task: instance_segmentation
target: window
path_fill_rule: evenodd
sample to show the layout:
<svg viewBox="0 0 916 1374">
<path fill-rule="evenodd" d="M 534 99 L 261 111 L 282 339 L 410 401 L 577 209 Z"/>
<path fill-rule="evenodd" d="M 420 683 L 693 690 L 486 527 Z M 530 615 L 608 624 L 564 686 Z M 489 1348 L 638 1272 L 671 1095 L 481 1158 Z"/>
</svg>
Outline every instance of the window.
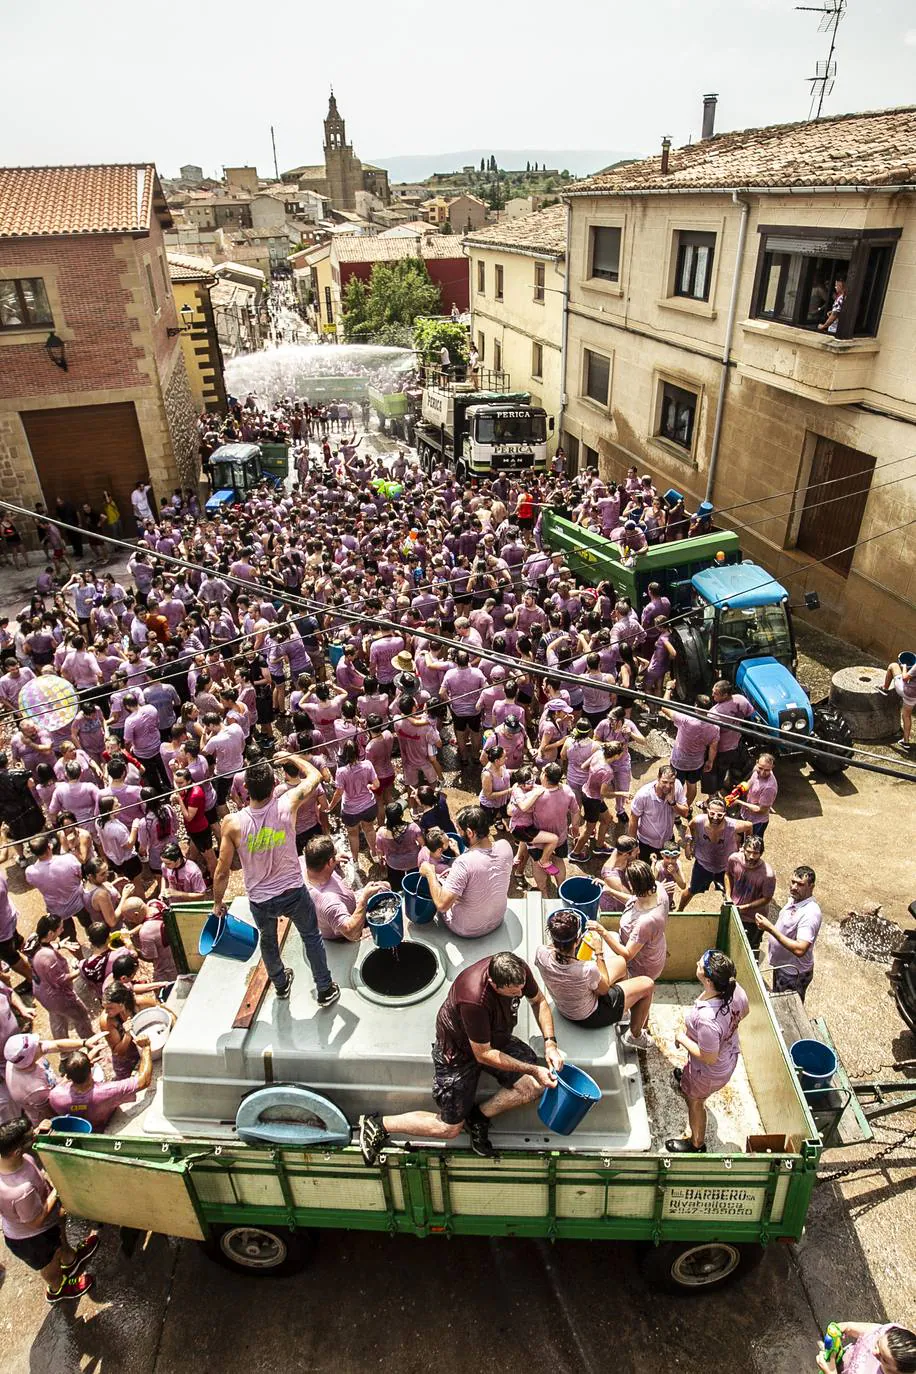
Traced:
<svg viewBox="0 0 916 1374">
<path fill-rule="evenodd" d="M 543 376 L 543 346 L 539 343 L 533 341 L 532 347 L 531 374 L 533 378 L 541 379 Z"/>
<path fill-rule="evenodd" d="M 536 303 L 543 303 L 545 299 L 545 264 L 541 262 L 534 263 L 534 294 L 533 298 Z"/>
<path fill-rule="evenodd" d="M 333 310 L 330 285 L 325 287 L 325 302 L 326 322 L 331 325 L 334 321 Z"/>
<path fill-rule="evenodd" d="M 9 330 L 53 325 L 53 319 L 48 302 L 43 279 L 38 278 L 0 280 L 0 329 Z"/>
<path fill-rule="evenodd" d="M 154 279 L 152 269 L 149 262 L 144 263 L 149 294 L 151 303 L 154 310 L 158 315 L 159 312 L 159 305 L 156 293 Z"/>
<path fill-rule="evenodd" d="M 619 271 L 621 236 L 621 229 L 617 227 L 605 227 L 593 226 L 590 231 L 590 277 L 612 282 L 619 282 Z"/>
<path fill-rule="evenodd" d="M 486 291 L 486 269 L 484 260 L 478 260 L 477 265 L 477 292 L 484 295 Z"/>
<path fill-rule="evenodd" d="M 164 252 L 160 252 L 159 257 L 159 262 L 164 286 L 165 294 L 164 299 L 168 299 L 168 296 L 171 290 L 171 284 L 166 257 Z"/>
<path fill-rule="evenodd" d="M 878 329 L 899 230 L 827 231 L 760 227 L 761 241 L 752 307 L 752 316 L 838 337 L 875 336 Z M 826 330 L 822 330 L 838 297 L 842 297 L 839 318 Z"/>
<path fill-rule="evenodd" d="M 502 372 L 502 345 L 500 341 L 494 339 L 493 352 L 493 367 L 496 372 Z"/>
<path fill-rule="evenodd" d="M 477 347 L 480 361 L 483 362 L 485 358 L 485 342 L 486 344 L 485 334 L 480 330 L 477 335 Z"/>
<path fill-rule="evenodd" d="M 583 445 L 586 469 L 591 469 L 598 470 L 599 462 L 599 455 L 596 449 L 584 444 Z"/>
<path fill-rule="evenodd" d="M 607 406 L 609 399 L 610 373 L 610 358 L 586 349 L 584 353 L 584 395 L 602 406 Z"/>
<path fill-rule="evenodd" d="M 714 233 L 687 231 L 677 231 L 677 252 L 673 295 L 705 301 L 709 299 L 711 276 L 716 237 Z"/>
<path fill-rule="evenodd" d="M 502 265 L 496 264 L 494 268 L 495 278 L 495 298 L 498 300 L 504 300 L 504 270 Z"/>
<path fill-rule="evenodd" d="M 658 431 L 659 436 L 676 444 L 689 452 L 692 447 L 694 427 L 698 398 L 696 394 L 673 384 L 664 382 L 661 388 L 661 402 Z"/>
</svg>

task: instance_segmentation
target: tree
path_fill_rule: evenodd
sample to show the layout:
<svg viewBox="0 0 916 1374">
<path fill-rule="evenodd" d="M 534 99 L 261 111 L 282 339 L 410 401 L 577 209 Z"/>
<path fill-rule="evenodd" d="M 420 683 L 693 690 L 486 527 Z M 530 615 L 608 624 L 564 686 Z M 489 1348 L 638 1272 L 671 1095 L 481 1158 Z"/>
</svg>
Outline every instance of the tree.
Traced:
<svg viewBox="0 0 916 1374">
<path fill-rule="evenodd" d="M 526 172 L 530 173 L 531 169 L 531 164 L 529 159 L 527 162 L 526 160 Z"/>
<path fill-rule="evenodd" d="M 481 157 L 480 164 L 480 171 L 482 174 L 485 170 L 485 161 L 484 157 Z"/>
<path fill-rule="evenodd" d="M 466 325 L 454 322 L 450 319 L 434 318 L 420 318 L 415 321 L 413 331 L 413 345 L 425 361 L 438 363 L 442 345 L 445 344 L 448 348 L 452 363 L 466 364 L 469 356 L 469 332 Z"/>
<path fill-rule="evenodd" d="M 439 314 L 442 308 L 440 288 L 430 277 L 424 261 L 420 258 L 410 257 L 392 262 L 375 264 L 368 285 L 353 278 L 348 282 L 343 299 L 345 337 L 351 342 L 370 337 L 381 343 L 407 343 L 411 327 L 418 316 Z"/>
</svg>

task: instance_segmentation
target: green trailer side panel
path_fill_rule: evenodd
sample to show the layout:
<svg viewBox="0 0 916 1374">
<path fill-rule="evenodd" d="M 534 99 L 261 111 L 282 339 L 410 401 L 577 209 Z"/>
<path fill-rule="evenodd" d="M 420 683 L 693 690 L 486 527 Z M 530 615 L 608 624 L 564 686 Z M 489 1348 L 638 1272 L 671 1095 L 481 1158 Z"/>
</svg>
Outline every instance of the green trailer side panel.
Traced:
<svg viewBox="0 0 916 1374">
<path fill-rule="evenodd" d="M 284 443 L 271 443 L 263 442 L 260 444 L 262 468 L 273 475 L 281 478 L 289 475 L 289 446 Z"/>
<path fill-rule="evenodd" d="M 206 1233 L 193 1195 L 189 1187 L 187 1162 L 164 1154 L 158 1159 L 139 1159 L 126 1154 L 87 1153 L 48 1141 L 38 1141 L 36 1148 L 43 1166 L 57 1189 L 65 1211 L 94 1221 L 202 1240 Z"/>
</svg>

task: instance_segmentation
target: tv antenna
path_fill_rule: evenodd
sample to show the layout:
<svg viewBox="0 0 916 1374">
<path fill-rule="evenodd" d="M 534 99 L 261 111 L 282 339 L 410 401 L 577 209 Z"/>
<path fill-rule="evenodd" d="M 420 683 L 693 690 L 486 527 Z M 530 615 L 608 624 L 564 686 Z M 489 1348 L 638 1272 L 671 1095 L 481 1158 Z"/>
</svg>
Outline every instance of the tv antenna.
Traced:
<svg viewBox="0 0 916 1374">
<path fill-rule="evenodd" d="M 806 79 L 811 83 L 811 96 L 808 119 L 820 119 L 825 98 L 831 94 L 834 87 L 837 67 L 834 58 L 838 27 L 847 7 L 847 0 L 823 0 L 822 4 L 817 6 L 795 5 L 796 11 L 813 12 L 821 16 L 817 31 L 830 34 L 830 44 L 827 59 L 816 63 L 816 74 Z"/>
</svg>

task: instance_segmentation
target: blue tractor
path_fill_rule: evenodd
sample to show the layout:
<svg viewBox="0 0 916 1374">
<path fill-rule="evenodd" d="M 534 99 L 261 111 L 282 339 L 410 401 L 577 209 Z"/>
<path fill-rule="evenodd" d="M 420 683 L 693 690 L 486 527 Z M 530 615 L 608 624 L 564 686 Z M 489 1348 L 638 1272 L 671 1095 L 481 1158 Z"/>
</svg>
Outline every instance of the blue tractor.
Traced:
<svg viewBox="0 0 916 1374">
<path fill-rule="evenodd" d="M 672 629 L 671 640 L 676 652 L 674 671 L 677 698 L 692 703 L 698 694 L 708 693 L 714 681 L 725 678 L 756 707 L 757 720 L 772 733 L 771 751 L 786 754 L 799 753 L 798 744 L 808 739 L 827 755 L 811 755 L 812 767 L 827 776 L 843 772 L 849 763 L 852 738 L 846 719 L 827 702 L 813 704 L 796 678 L 797 656 L 787 590 L 758 565 L 746 560 L 736 564 L 711 566 L 692 575 L 692 614 Z"/>
<path fill-rule="evenodd" d="M 230 506 L 242 501 L 264 481 L 277 488 L 283 484 L 279 476 L 265 468 L 261 449 L 257 444 L 243 443 L 234 443 L 221 446 L 214 451 L 210 458 L 212 493 L 205 505 L 206 514 L 215 514 L 225 506 Z"/>
</svg>

